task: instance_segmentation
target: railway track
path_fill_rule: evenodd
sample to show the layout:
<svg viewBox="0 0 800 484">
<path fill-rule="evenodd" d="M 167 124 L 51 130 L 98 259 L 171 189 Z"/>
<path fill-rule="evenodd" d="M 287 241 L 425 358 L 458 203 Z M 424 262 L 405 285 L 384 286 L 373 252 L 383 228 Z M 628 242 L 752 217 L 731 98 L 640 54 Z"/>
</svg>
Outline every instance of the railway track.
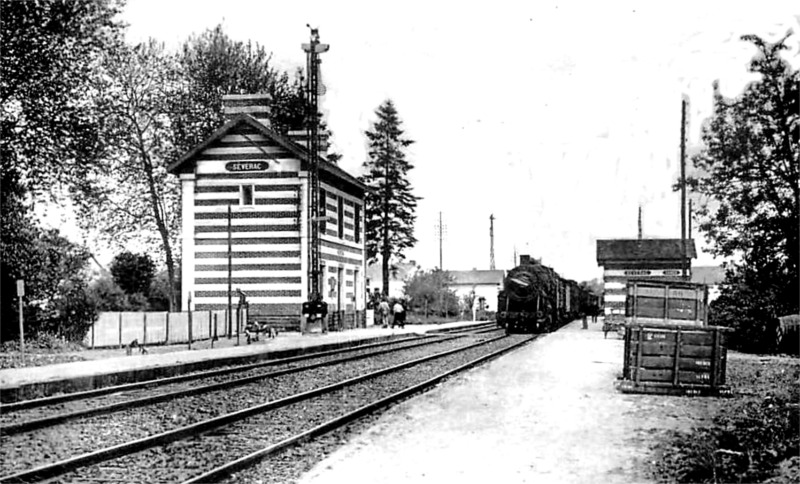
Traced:
<svg viewBox="0 0 800 484">
<path fill-rule="evenodd" d="M 262 395 L 257 400 L 253 384 L 247 387 L 252 400 L 249 406 L 177 426 L 160 433 L 143 433 L 141 427 L 125 431 L 122 442 L 78 455 L 62 456 L 57 462 L 28 464 L 29 468 L 0 477 L 0 482 L 27 482 L 59 476 L 59 482 L 78 482 L 121 479 L 127 482 L 157 482 L 165 479 L 170 482 L 197 478 L 199 483 L 217 479 L 278 450 L 312 437 L 390 404 L 439 381 L 455 371 L 460 371 L 526 342 L 533 338 L 499 336 L 468 344 L 455 345 L 458 338 L 438 343 L 455 347 L 407 360 L 387 366 L 372 363 L 387 355 L 358 360 L 364 367 L 347 374 L 347 378 L 327 378 L 317 373 L 306 386 L 295 380 L 291 386 L 300 387 L 278 395 Z M 209 405 L 220 405 L 223 399 L 241 399 L 247 392 L 235 397 L 228 391 L 191 407 L 198 413 Z M 162 413 L 162 417 L 169 419 L 169 413 Z M 337 371 L 343 375 L 340 364 Z"/>
<path fill-rule="evenodd" d="M 100 389 L 101 391 L 82 392 L 78 394 L 61 396 L 55 403 L 39 402 L 35 405 L 21 406 L 17 408 L 5 409 L 0 417 L 0 436 L 9 436 L 59 424 L 80 418 L 84 418 L 167 401 L 248 384 L 264 379 L 379 355 L 447 341 L 459 335 L 412 338 L 314 354 L 274 360 L 230 368 L 201 372 L 188 375 Z M 349 356 L 341 356 L 349 353 L 356 353 Z"/>
<path fill-rule="evenodd" d="M 323 357 L 385 346 L 407 341 L 424 339 L 434 337 L 429 335 L 421 336 L 414 335 L 406 338 L 401 338 L 386 342 L 375 343 L 319 352 L 315 352 L 291 357 L 268 360 L 250 364 L 238 365 L 228 365 L 223 368 L 189 373 L 172 377 L 161 378 L 119 385 L 109 386 L 95 389 L 9 403 L 0 403 L 0 426 L 4 423 L 3 416 L 26 409 L 41 407 L 53 407 L 58 404 L 80 400 L 84 400 L 105 395 L 159 386 L 192 381 L 197 379 L 234 374 L 253 369 L 305 361 L 319 357 Z"/>
</svg>

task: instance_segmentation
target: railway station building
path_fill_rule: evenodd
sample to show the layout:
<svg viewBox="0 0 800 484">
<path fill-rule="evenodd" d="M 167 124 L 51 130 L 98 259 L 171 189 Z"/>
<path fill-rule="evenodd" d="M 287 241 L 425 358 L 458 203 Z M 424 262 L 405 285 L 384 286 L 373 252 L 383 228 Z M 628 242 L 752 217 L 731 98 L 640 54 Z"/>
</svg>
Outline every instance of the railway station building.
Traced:
<svg viewBox="0 0 800 484">
<path fill-rule="evenodd" d="M 270 98 L 265 94 L 224 96 L 223 100 L 226 122 L 209 137 L 169 167 L 169 171 L 180 179 L 182 196 L 182 311 L 227 309 L 231 296 L 235 310 L 241 291 L 246 295 L 248 318 L 299 328 L 302 304 L 311 294 L 310 262 L 309 155 L 306 131 L 279 134 L 269 124 Z M 360 181 L 325 158 L 326 143 L 322 141 L 319 159 L 320 197 L 320 231 L 320 257 L 322 273 L 318 290 L 328 304 L 330 326 L 351 327 L 364 321 L 366 283 L 364 224 L 364 197 L 366 188 Z"/>
<path fill-rule="evenodd" d="M 693 239 L 686 239 L 686 257 L 683 256 L 683 244 L 681 239 L 619 239 L 597 240 L 597 264 L 603 267 L 604 293 L 603 309 L 606 319 L 624 319 L 627 281 L 631 278 L 684 281 L 691 279 L 691 260 L 697 257 Z M 686 279 L 681 273 L 685 263 L 689 269 Z"/>
</svg>

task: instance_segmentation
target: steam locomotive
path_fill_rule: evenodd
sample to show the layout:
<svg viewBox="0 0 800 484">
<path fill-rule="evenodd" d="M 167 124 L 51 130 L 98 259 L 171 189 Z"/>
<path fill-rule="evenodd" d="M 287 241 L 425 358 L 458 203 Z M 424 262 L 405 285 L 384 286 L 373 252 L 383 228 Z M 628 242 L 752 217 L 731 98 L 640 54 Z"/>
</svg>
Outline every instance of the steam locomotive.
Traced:
<svg viewBox="0 0 800 484">
<path fill-rule="evenodd" d="M 520 265 L 509 271 L 503 282 L 503 288 L 498 295 L 497 318 L 498 326 L 506 329 L 506 333 L 540 333 L 554 331 L 570 321 L 591 313 L 598 304 L 598 297 L 572 280 L 562 278 L 552 269 L 527 256 L 521 256 Z"/>
</svg>

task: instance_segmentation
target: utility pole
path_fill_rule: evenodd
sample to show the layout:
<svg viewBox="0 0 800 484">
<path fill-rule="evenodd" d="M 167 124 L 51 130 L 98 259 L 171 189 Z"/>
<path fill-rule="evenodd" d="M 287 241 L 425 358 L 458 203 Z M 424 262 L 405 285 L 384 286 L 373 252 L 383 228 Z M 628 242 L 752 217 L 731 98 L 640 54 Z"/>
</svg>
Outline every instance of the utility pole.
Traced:
<svg viewBox="0 0 800 484">
<path fill-rule="evenodd" d="M 320 219 L 319 192 L 319 113 L 318 107 L 320 63 L 319 54 L 329 51 L 329 45 L 319 43 L 319 30 L 310 27 L 310 43 L 301 45 L 307 56 L 306 119 L 309 159 L 309 195 L 310 221 L 309 254 L 310 258 L 309 271 L 309 300 L 313 300 L 320 289 L 320 254 L 319 247 L 320 243 L 319 224 Z"/>
<path fill-rule="evenodd" d="M 440 210 L 439 217 L 439 223 L 435 226 L 436 234 L 439 239 L 439 269 L 444 271 L 443 264 L 443 238 L 446 233 L 446 225 L 443 224 L 442 217 L 442 213 Z"/>
<path fill-rule="evenodd" d="M 229 340 L 232 335 L 232 316 L 233 318 L 232 309 L 232 219 L 231 204 L 228 202 L 227 211 L 227 226 L 228 230 L 227 247 L 227 276 L 228 288 L 227 292 L 228 296 L 227 317 L 227 336 Z M 191 304 L 189 304 L 188 309 L 190 313 L 192 312 Z"/>
<path fill-rule="evenodd" d="M 680 152 L 681 182 L 681 234 L 682 256 L 682 275 L 683 279 L 688 279 L 687 249 L 686 232 L 686 194 L 685 155 L 686 121 L 687 99 L 684 97 L 681 104 L 681 129 Z"/>
<path fill-rule="evenodd" d="M 494 226 L 493 228 L 494 217 L 492 213 L 489 218 L 490 220 L 490 270 L 495 270 L 495 263 L 494 242 Z"/>
<path fill-rule="evenodd" d="M 641 240 L 642 238 L 642 208 L 640 204 L 638 214 L 638 239 Z"/>
</svg>

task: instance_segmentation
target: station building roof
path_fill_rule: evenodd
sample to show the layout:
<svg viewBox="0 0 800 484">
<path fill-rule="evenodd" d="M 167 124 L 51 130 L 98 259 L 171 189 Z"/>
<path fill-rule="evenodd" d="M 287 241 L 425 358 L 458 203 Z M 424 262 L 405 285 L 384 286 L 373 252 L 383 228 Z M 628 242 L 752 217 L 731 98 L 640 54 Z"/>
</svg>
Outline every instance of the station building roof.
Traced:
<svg viewBox="0 0 800 484">
<path fill-rule="evenodd" d="M 249 114 L 237 114 L 205 140 L 197 145 L 178 160 L 168 166 L 168 171 L 174 174 L 189 173 L 193 172 L 197 158 L 207 149 L 223 138 L 227 134 L 231 133 L 243 125 L 251 127 L 286 150 L 293 156 L 300 160 L 303 165 L 303 169 L 308 169 L 310 154 L 306 147 L 294 141 L 287 136 L 282 135 L 268 127 Z M 362 191 L 366 191 L 370 189 L 356 178 L 333 163 L 328 162 L 322 154 L 319 159 L 319 168 L 322 175 L 326 174 L 344 182 Z"/>
<path fill-rule="evenodd" d="M 643 262 L 648 261 L 676 261 L 682 259 L 682 239 L 608 239 L 606 240 L 597 240 L 597 261 L 599 265 L 603 266 L 609 263 L 629 261 Z M 693 239 L 686 239 L 686 256 L 691 259 L 697 257 L 695 246 Z"/>
</svg>

